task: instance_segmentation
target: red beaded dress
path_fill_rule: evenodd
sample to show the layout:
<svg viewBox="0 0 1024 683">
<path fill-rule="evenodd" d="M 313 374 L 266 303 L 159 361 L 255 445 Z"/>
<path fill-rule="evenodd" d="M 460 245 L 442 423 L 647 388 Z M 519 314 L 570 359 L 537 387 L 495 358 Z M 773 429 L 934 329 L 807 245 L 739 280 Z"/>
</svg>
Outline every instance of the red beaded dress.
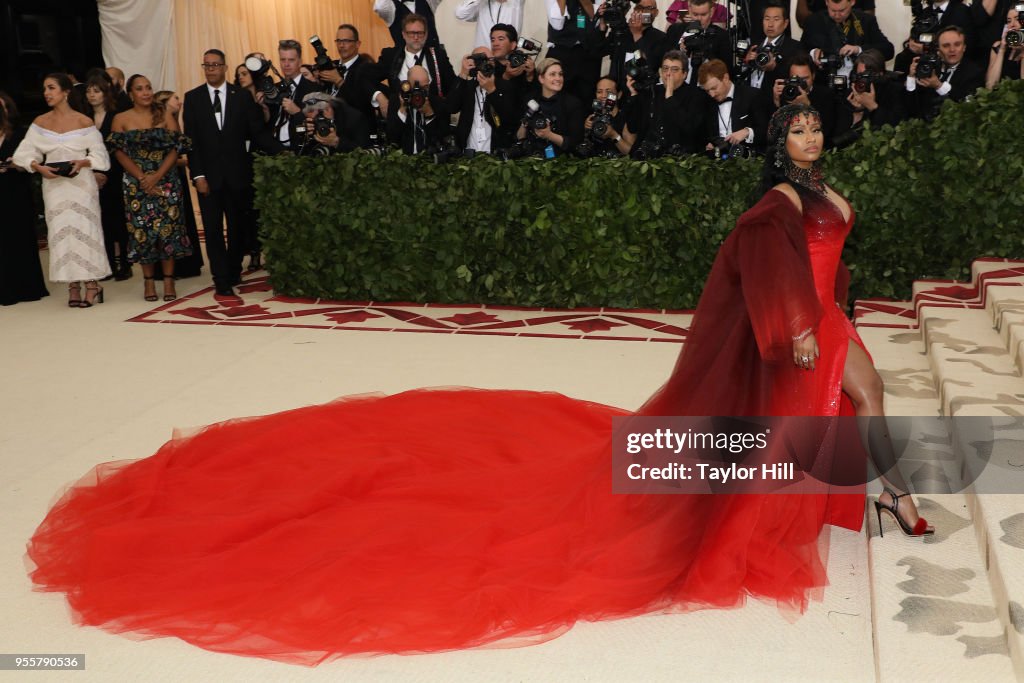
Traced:
<svg viewBox="0 0 1024 683">
<path fill-rule="evenodd" d="M 211 650 L 311 664 L 348 654 L 440 651 L 495 643 L 502 646 L 532 643 L 557 636 L 578 620 L 600 620 L 652 612 L 738 606 L 750 595 L 799 611 L 826 582 L 819 537 L 828 523 L 860 528 L 864 495 L 612 495 L 611 420 L 628 412 L 551 393 L 428 388 L 385 397 L 356 397 L 261 417 L 228 421 L 167 444 L 143 460 L 100 465 L 67 491 L 36 530 L 28 549 L 36 589 L 65 592 L 77 622 L 148 637 L 173 636 Z M 771 191 L 742 218 L 719 252 L 683 353 L 669 381 L 639 412 L 645 415 L 836 415 L 841 409 L 840 381 L 848 340 L 858 338 L 834 301 L 841 248 L 851 223 L 825 200 L 807 204 L 803 216 L 783 193 Z M 791 360 L 792 338 L 813 328 L 822 352 L 816 372 L 797 370 Z"/>
</svg>

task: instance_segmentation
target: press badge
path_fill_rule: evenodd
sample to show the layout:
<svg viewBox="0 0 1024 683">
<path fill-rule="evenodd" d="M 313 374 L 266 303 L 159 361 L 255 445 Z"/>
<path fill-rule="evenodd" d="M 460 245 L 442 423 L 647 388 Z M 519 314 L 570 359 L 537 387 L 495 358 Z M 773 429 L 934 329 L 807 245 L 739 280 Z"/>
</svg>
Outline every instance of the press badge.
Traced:
<svg viewBox="0 0 1024 683">
<path fill-rule="evenodd" d="M 581 14 L 576 16 L 576 24 L 578 29 L 585 29 L 586 25 L 586 16 Z"/>
<path fill-rule="evenodd" d="M 555 158 L 555 151 L 553 145 L 549 144 L 544 150 L 544 155 L 546 159 L 551 159 Z"/>
</svg>

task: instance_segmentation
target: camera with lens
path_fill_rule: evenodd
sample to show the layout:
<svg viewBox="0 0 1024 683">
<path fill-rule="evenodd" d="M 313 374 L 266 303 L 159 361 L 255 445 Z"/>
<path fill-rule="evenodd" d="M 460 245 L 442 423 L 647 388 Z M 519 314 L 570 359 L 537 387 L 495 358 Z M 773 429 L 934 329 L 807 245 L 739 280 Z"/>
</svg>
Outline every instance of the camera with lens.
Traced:
<svg viewBox="0 0 1024 683">
<path fill-rule="evenodd" d="M 942 67 L 942 62 L 935 45 L 934 40 L 934 34 L 928 33 L 924 33 L 919 36 L 919 41 L 923 47 L 923 54 L 919 57 L 916 72 L 916 78 L 928 78 L 939 73 Z"/>
<path fill-rule="evenodd" d="M 264 102 L 271 105 L 279 105 L 283 99 L 290 97 L 292 83 L 282 77 L 272 63 L 257 56 L 250 56 L 244 62 L 252 77 L 255 88 L 263 94 Z M 278 82 L 273 81 L 271 73 L 277 76 Z"/>
<path fill-rule="evenodd" d="M 328 137 L 335 128 L 335 124 L 333 120 L 325 115 L 323 111 L 319 111 L 316 115 L 313 120 L 314 131 L 317 136 L 322 137 Z"/>
<path fill-rule="evenodd" d="M 627 14 L 630 12 L 631 4 L 637 0 L 609 0 L 605 3 L 602 17 L 606 25 L 614 36 L 624 36 L 628 31 Z"/>
<path fill-rule="evenodd" d="M 423 108 L 428 99 L 428 91 L 418 84 L 407 80 L 401 83 L 400 88 L 400 97 L 405 106 L 418 110 Z"/>
<path fill-rule="evenodd" d="M 541 130 L 551 126 L 552 121 L 544 112 L 540 110 L 539 105 L 536 100 L 531 99 L 527 104 L 527 110 L 522 119 L 522 123 L 530 134 L 535 135 L 535 131 Z"/>
<path fill-rule="evenodd" d="M 592 104 L 592 112 L 594 117 L 592 122 L 591 135 L 598 139 L 603 139 L 612 124 L 612 112 L 616 105 L 617 100 L 615 94 L 609 94 L 603 103 L 599 100 L 595 99 Z"/>
<path fill-rule="evenodd" d="M 507 58 L 510 68 L 518 68 L 523 66 L 530 57 L 534 57 L 541 51 L 542 47 L 541 43 L 532 39 L 523 37 L 518 42 L 517 49 L 508 54 Z"/>
<path fill-rule="evenodd" d="M 753 62 L 757 69 L 764 71 L 769 64 L 774 60 L 779 61 L 781 57 L 775 46 L 770 45 L 755 48 L 756 52 Z"/>
<path fill-rule="evenodd" d="M 340 64 L 332 60 L 318 35 L 314 35 L 308 38 L 316 53 L 314 61 L 314 65 L 317 71 L 322 71 L 335 70 L 339 68 Z"/>
<path fill-rule="evenodd" d="M 480 74 L 486 77 L 492 77 L 495 73 L 495 65 L 493 61 L 483 53 L 476 53 L 469 55 L 475 66 L 469 70 L 469 76 L 474 79 Z"/>
<path fill-rule="evenodd" d="M 711 158 L 722 161 L 734 158 L 751 158 L 755 155 L 752 147 L 745 143 L 734 144 L 722 137 L 717 137 L 711 142 L 712 148 L 708 153 Z"/>
<path fill-rule="evenodd" d="M 821 68 L 826 71 L 835 71 L 839 69 L 844 65 L 845 58 L 837 53 L 835 54 L 821 54 L 819 58 L 819 64 Z"/>
<path fill-rule="evenodd" d="M 872 85 L 880 80 L 878 74 L 869 70 L 852 74 L 850 78 L 850 85 L 853 90 L 859 93 L 867 92 L 871 89 Z"/>
<path fill-rule="evenodd" d="M 1005 43 L 1007 47 L 1014 48 L 1024 45 L 1024 30 L 1018 29 L 1007 31 L 1005 38 Z M 1023 14 L 1024 14 L 1024 11 L 1018 10 Z"/>
<path fill-rule="evenodd" d="M 690 59 L 691 63 L 704 61 L 704 56 L 712 52 L 711 39 L 707 30 L 702 28 L 700 22 L 696 21 L 691 21 L 684 24 L 683 42 L 686 52 Z"/>
<path fill-rule="evenodd" d="M 846 75 L 834 74 L 829 77 L 828 83 L 831 89 L 838 95 L 845 97 L 849 95 L 850 89 L 850 80 Z"/>
<path fill-rule="evenodd" d="M 626 75 L 633 79 L 633 86 L 638 92 L 650 90 L 654 88 L 658 81 L 657 75 L 643 56 L 641 52 L 635 51 L 633 59 L 629 61 L 625 69 Z"/>
<path fill-rule="evenodd" d="M 808 85 L 806 79 L 798 76 L 791 76 L 785 82 L 783 90 L 780 97 L 780 103 L 783 105 L 789 104 L 802 95 L 808 92 Z"/>
<path fill-rule="evenodd" d="M 513 160 L 533 156 L 540 156 L 547 145 L 547 141 L 529 135 L 525 138 L 518 141 L 510 147 L 496 150 L 491 155 L 503 161 Z"/>
<path fill-rule="evenodd" d="M 922 34 L 934 34 L 939 27 L 941 19 L 941 15 L 937 9 L 931 4 L 924 6 L 914 3 L 912 6 L 913 19 L 910 34 L 911 39 L 920 43 Z"/>
</svg>

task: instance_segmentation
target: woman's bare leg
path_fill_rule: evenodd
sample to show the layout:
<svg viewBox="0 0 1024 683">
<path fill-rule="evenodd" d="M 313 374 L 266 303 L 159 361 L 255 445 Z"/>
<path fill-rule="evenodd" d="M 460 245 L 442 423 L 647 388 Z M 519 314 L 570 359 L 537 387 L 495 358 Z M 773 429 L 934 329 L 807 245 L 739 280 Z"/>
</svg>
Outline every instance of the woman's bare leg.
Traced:
<svg viewBox="0 0 1024 683">
<path fill-rule="evenodd" d="M 883 404 L 884 384 L 864 350 L 850 339 L 842 382 L 842 390 L 849 396 L 855 407 L 862 441 L 885 487 L 901 494 L 908 491 L 907 484 L 898 469 L 895 454 L 885 419 Z M 901 517 L 911 528 L 917 523 L 919 516 L 916 506 L 911 497 L 901 498 L 898 509 Z M 892 496 L 886 491 L 878 499 L 885 505 L 892 505 Z"/>
</svg>

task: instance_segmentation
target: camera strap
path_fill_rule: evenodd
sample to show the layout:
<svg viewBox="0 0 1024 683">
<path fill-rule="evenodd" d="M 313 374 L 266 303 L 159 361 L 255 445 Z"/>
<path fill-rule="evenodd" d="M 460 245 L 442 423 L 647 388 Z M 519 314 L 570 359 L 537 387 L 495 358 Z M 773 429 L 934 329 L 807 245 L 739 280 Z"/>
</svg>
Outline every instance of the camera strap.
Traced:
<svg viewBox="0 0 1024 683">
<path fill-rule="evenodd" d="M 432 59 L 435 75 L 435 81 L 437 84 L 438 96 L 443 99 L 444 97 L 443 87 L 439 70 L 439 64 L 434 46 L 429 48 Z"/>
</svg>

